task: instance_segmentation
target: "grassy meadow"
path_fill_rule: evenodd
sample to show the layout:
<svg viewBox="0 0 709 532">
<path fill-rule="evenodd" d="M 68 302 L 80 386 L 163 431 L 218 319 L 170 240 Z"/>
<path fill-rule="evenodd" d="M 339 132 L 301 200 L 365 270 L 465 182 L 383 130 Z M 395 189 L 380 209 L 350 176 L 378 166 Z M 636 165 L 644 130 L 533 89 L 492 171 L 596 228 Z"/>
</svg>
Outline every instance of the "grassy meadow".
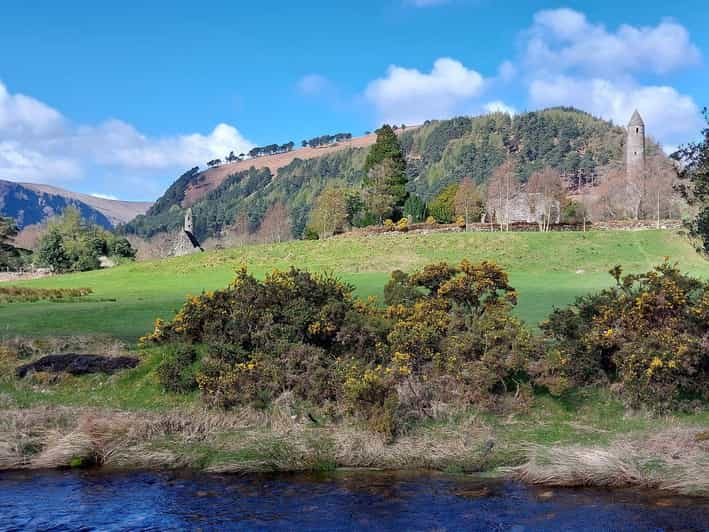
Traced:
<svg viewBox="0 0 709 532">
<path fill-rule="evenodd" d="M 98 463 L 107 468 L 162 468 L 185 467 L 216 472 L 320 470 L 336 467 L 429 468 L 455 472 L 507 472 L 527 481 L 555 485 L 638 485 L 696 494 L 709 494 L 705 445 L 709 445 L 709 411 L 705 408 L 661 417 L 630 411 L 604 387 L 574 390 L 559 398 L 540 392 L 527 404 L 506 407 L 504 415 L 475 407 L 441 412 L 411 428 L 392 443 L 352 422 L 313 422 L 310 407 L 282 396 L 264 411 L 247 408 L 228 412 L 205 409 L 197 391 L 184 395 L 164 391 L 155 375 L 163 356 L 159 348 L 132 350 L 135 340 L 151 329 L 155 318 L 170 319 L 188 295 L 223 287 L 232 279 L 234 269 L 245 263 L 257 275 L 293 266 L 314 271 L 329 271 L 353 284 L 359 296 L 380 296 L 392 269 L 413 270 L 435 261 L 494 260 L 509 272 L 512 285 L 519 291 L 518 315 L 532 325 L 545 318 L 553 307 L 565 305 L 578 296 L 612 284 L 608 269 L 620 263 L 626 272 L 646 271 L 668 257 L 688 273 L 709 279 L 709 263 L 697 255 L 683 236 L 664 231 L 541 233 L 470 233 L 402 234 L 335 238 L 324 241 L 296 241 L 273 245 L 254 245 L 159 261 L 127 264 L 108 270 L 60 276 L 19 283 L 23 286 L 59 290 L 90 288 L 92 293 L 76 298 L 0 304 L 0 340 L 9 346 L 20 337 L 30 338 L 38 352 L 73 351 L 72 341 L 95 354 L 131 354 L 141 359 L 139 367 L 112 375 L 98 374 L 83 376 L 37 374 L 18 381 L 13 374 L 21 359 L 0 343 L 0 469 L 63 467 Z"/>
<path fill-rule="evenodd" d="M 619 263 L 626 272 L 644 271 L 668 257 L 678 262 L 683 270 L 700 277 L 709 278 L 709 262 L 698 256 L 683 237 L 666 231 L 590 232 L 583 233 L 466 233 L 402 234 L 335 238 L 324 241 L 296 241 L 270 245 L 254 245 L 158 261 L 127 264 L 108 270 L 66 275 L 18 283 L 37 288 L 92 288 L 92 294 L 72 301 L 41 301 L 29 303 L 0 304 L 0 338 L 101 334 L 132 342 L 149 330 L 155 318 L 170 319 L 187 295 L 223 287 L 232 279 L 234 269 L 243 263 L 259 276 L 275 268 L 297 267 L 314 271 L 329 271 L 354 285 L 359 296 L 380 296 L 391 270 L 411 270 L 435 261 L 493 260 L 509 271 L 511 283 L 519 292 L 518 315 L 530 324 L 536 324 L 545 318 L 553 307 L 570 303 L 579 295 L 608 286 L 612 281 L 607 270 Z"/>
</svg>

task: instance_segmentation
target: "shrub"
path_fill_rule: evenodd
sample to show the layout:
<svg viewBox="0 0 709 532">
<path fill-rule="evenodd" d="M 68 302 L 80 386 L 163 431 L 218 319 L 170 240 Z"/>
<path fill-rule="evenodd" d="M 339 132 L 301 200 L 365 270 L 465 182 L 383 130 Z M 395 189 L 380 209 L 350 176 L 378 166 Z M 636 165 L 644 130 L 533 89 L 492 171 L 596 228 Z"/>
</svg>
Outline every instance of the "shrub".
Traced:
<svg viewBox="0 0 709 532">
<path fill-rule="evenodd" d="M 420 223 L 426 218 L 426 205 L 420 197 L 414 194 L 410 194 L 404 204 L 403 210 L 403 214 L 406 218 L 410 216 L 414 223 Z"/>
<path fill-rule="evenodd" d="M 457 216 L 455 220 L 455 224 L 460 228 L 465 229 L 467 226 L 464 216 Z"/>
<path fill-rule="evenodd" d="M 193 346 L 182 344 L 174 344 L 165 347 L 162 353 L 162 360 L 156 369 L 156 373 L 158 381 L 166 391 L 177 393 L 187 393 L 197 389 L 196 372 L 195 363 L 197 359 L 197 354 Z"/>
<path fill-rule="evenodd" d="M 554 381 L 553 377 L 566 379 L 571 386 L 604 380 L 619 384 L 622 395 L 632 407 L 645 406 L 661 411 L 674 407 L 685 400 L 709 397 L 709 284 L 682 274 L 676 266 L 666 262 L 643 274 L 622 276 L 620 266 L 611 271 L 617 286 L 578 300 L 567 309 L 555 311 L 542 326 L 550 347 L 559 352 L 538 371 L 541 378 Z"/>
<path fill-rule="evenodd" d="M 411 306 L 424 295 L 416 287 L 411 285 L 409 281 L 409 275 L 399 270 L 396 270 L 391 273 L 390 279 L 384 287 L 384 301 L 388 306 L 401 305 Z"/>
<path fill-rule="evenodd" d="M 393 275 L 389 285 L 391 294 L 408 294 L 402 288 L 427 288 L 428 296 L 419 295 L 412 304 L 401 304 L 389 307 L 388 312 L 394 322 L 388 340 L 391 351 L 406 359 L 408 368 L 413 376 L 424 376 L 431 382 L 441 378 L 447 382 L 452 379 L 462 389 L 458 396 L 468 401 L 486 400 L 490 395 L 502 393 L 527 380 L 526 369 L 528 361 L 536 356 L 538 346 L 531 333 L 510 313 L 516 301 L 516 293 L 508 283 L 507 276 L 500 268 L 489 262 L 474 264 L 464 260 L 457 267 L 443 263 L 430 265 L 408 276 L 399 272 Z"/>
<path fill-rule="evenodd" d="M 400 232 L 407 232 L 409 228 L 408 223 L 408 219 L 406 218 L 401 218 L 396 224 L 396 230 Z"/>
<path fill-rule="evenodd" d="M 304 231 L 303 235 L 303 239 L 306 240 L 317 240 L 319 239 L 319 235 L 317 231 L 313 228 L 311 226 L 307 226 Z"/>
<path fill-rule="evenodd" d="M 434 200 L 429 204 L 428 209 L 431 215 L 440 223 L 448 224 L 454 220 L 455 214 L 455 198 L 458 188 L 458 184 L 453 184 L 444 188 Z"/>
<path fill-rule="evenodd" d="M 236 278 L 227 289 L 191 297 L 170 323 L 157 321 L 153 333 L 142 339 L 143 344 L 187 343 L 207 345 L 208 354 L 203 359 L 197 381 L 208 404 L 225 407 L 255 402 L 265 404 L 284 391 L 294 391 L 300 398 L 321 403 L 334 397 L 334 386 L 329 377 L 336 358 L 356 352 L 362 360 L 376 360 L 382 356 L 376 351 L 387 333 L 380 315 L 369 306 L 352 299 L 352 287 L 328 275 L 312 274 L 295 269 L 273 272 L 260 282 L 241 268 Z"/>
<path fill-rule="evenodd" d="M 437 224 L 437 222 L 436 218 L 430 215 L 426 218 L 426 219 L 425 223 L 429 225 L 433 225 Z"/>
</svg>

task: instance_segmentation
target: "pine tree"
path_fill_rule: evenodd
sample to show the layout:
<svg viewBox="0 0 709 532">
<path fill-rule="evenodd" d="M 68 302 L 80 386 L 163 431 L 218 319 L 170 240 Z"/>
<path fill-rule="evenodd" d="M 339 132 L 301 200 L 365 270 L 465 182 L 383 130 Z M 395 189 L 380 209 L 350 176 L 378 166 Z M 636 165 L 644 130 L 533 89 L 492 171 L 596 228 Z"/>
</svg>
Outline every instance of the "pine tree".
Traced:
<svg viewBox="0 0 709 532">
<path fill-rule="evenodd" d="M 369 174 L 377 167 L 387 163 L 386 167 L 389 174 L 387 178 L 387 190 L 393 201 L 394 208 L 401 210 L 407 197 L 406 185 L 407 181 L 406 172 L 406 164 L 398 138 L 391 126 L 386 124 L 376 131 L 377 137 L 375 144 L 371 147 L 366 159 L 364 169 Z M 370 186 L 371 182 L 367 181 L 365 185 Z"/>
</svg>

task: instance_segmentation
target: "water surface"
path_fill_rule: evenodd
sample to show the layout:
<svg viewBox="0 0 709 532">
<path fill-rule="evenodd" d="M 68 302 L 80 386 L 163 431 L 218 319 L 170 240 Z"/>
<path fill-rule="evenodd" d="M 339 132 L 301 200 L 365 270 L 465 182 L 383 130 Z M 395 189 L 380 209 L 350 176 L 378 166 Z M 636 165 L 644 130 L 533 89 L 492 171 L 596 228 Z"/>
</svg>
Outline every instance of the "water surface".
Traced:
<svg viewBox="0 0 709 532">
<path fill-rule="evenodd" d="M 567 490 L 530 488 L 516 483 L 475 480 L 469 477 L 428 474 L 343 472 L 321 475 L 228 476 L 181 473 L 116 473 L 67 471 L 63 472 L 0 473 L 0 530 L 268 530 L 386 530 L 561 531 L 632 531 L 643 530 L 698 531 L 709 530 L 709 501 L 634 490 Z"/>
</svg>

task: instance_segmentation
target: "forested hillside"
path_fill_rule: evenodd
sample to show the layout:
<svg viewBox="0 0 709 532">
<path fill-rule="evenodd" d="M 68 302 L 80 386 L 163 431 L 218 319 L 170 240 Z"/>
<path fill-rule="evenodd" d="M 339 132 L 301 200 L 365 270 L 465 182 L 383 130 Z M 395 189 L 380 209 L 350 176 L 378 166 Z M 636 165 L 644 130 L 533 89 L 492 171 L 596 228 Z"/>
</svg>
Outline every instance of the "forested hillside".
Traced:
<svg viewBox="0 0 709 532">
<path fill-rule="evenodd" d="M 408 189 L 427 201 L 447 186 L 467 176 L 477 183 L 484 184 L 496 168 L 506 161 L 511 161 L 522 183 L 536 170 L 549 165 L 571 180 L 586 180 L 594 176 L 598 168 L 613 162 L 622 162 L 624 129 L 575 109 L 555 108 L 511 116 L 502 113 L 426 122 L 423 126 L 400 133 L 399 140 L 407 162 Z M 281 202 L 290 217 L 293 236 L 299 237 L 303 234 L 314 200 L 326 184 L 338 183 L 359 188 L 366 176 L 364 169 L 368 148 L 346 148 L 320 157 L 305 160 L 297 158 L 273 174 L 269 168 L 254 168 L 231 175 L 216 188 L 192 204 L 197 236 L 202 239 L 219 234 L 238 223 L 253 232 L 260 226 L 269 207 Z M 182 222 L 185 190 L 199 186 L 201 175 L 195 168 L 179 178 L 145 216 L 139 216 L 127 226 L 126 231 L 146 237 L 179 228 Z"/>
</svg>

